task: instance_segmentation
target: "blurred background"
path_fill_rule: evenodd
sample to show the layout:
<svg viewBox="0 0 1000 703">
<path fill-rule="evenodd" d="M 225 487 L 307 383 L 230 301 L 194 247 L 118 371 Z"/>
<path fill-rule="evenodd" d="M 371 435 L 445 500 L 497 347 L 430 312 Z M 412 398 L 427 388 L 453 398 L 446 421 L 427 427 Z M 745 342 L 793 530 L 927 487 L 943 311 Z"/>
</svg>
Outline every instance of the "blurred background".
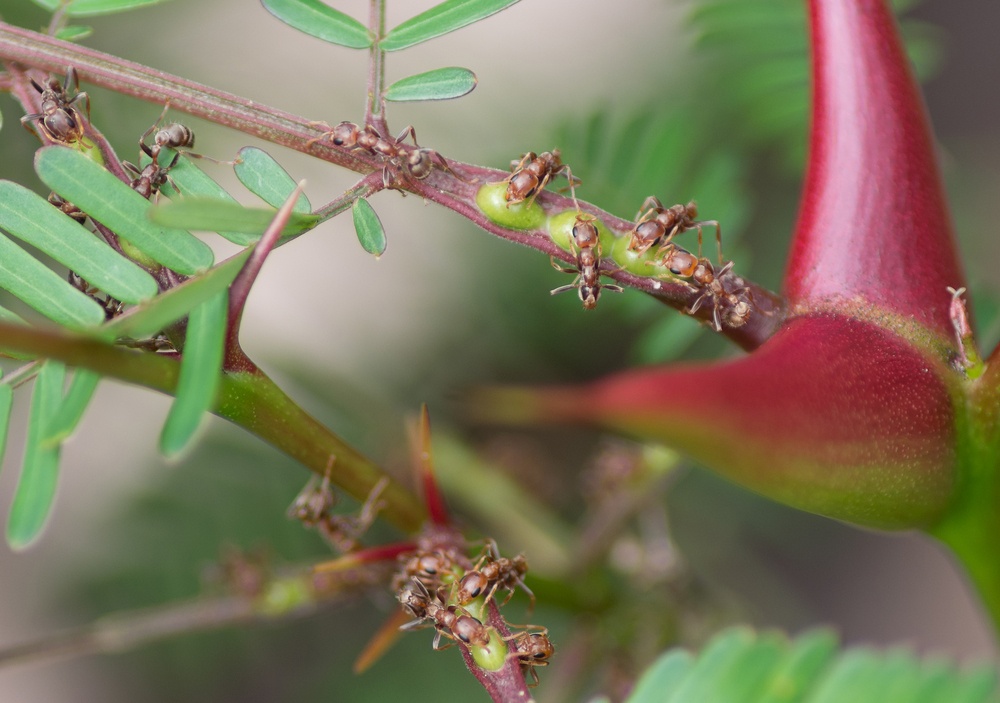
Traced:
<svg viewBox="0 0 1000 703">
<path fill-rule="evenodd" d="M 991 631 L 945 552 L 923 536 L 873 534 L 774 505 L 678 459 L 590 433 L 549 430 L 524 433 L 468 424 L 456 397 L 476 384 L 583 381 L 631 365 L 720 357 L 738 353 L 697 325 L 634 292 L 603 296 L 598 311 L 584 314 L 575 295 L 547 295 L 567 280 L 536 253 L 491 238 L 456 216 L 412 197 L 385 191 L 371 200 L 390 237 L 387 253 L 376 261 L 357 245 L 350 221 L 340 218 L 285 247 L 268 261 L 248 303 L 242 346 L 291 396 L 369 456 L 408 481 L 405 420 L 428 402 L 446 489 L 471 534 L 494 535 L 506 554 L 526 551 L 541 602 L 530 621 L 548 625 L 559 651 L 538 692 L 543 700 L 581 700 L 599 692 L 617 694 L 635 669 L 677 640 L 692 645 L 724 623 L 742 622 L 794 631 L 831 624 L 848 643 L 903 644 L 969 661 L 996 656 Z M 668 203 L 697 198 L 702 215 L 723 222 L 725 252 L 743 274 L 778 289 L 796 209 L 804 156 L 808 92 L 804 14 L 797 0 L 640 1 L 580 4 L 571 0 L 526 0 L 490 19 L 388 58 L 388 81 L 446 65 L 467 65 L 480 77 L 476 91 L 459 101 L 389 106 L 392 127 L 415 126 L 421 144 L 459 160 L 502 168 L 526 151 L 559 148 L 583 184 L 577 194 L 627 218 L 650 193 Z M 309 474 L 273 449 L 213 417 L 196 449 L 178 463 L 159 458 L 155 442 L 170 399 L 105 380 L 76 437 L 66 445 L 57 507 L 41 543 L 19 555 L 0 545 L 0 648 L 57 634 L 109 614 L 188 601 L 203 593 L 224 548 L 260 549 L 276 563 L 306 563 L 331 556 L 321 539 L 284 515 Z M 455 652 L 434 653 L 429 632 L 409 633 L 365 675 L 351 674 L 351 662 L 396 605 L 388 592 L 321 609 L 308 617 L 176 637 L 120 653 L 0 668 L 0 701 L 327 701 L 485 699 Z M 93 21 L 93 47 L 329 124 L 363 119 L 367 56 L 301 35 L 249 0 L 174 0 L 155 7 Z M 1000 20 L 1000 4 L 928 1 L 899 3 L 911 55 L 923 78 L 985 351 L 999 339 L 997 244 L 988 234 L 997 218 L 1000 62 L 985 51 Z M 659 466 L 653 500 L 639 501 L 599 563 L 567 593 L 547 588 L 544 549 L 497 519 L 506 507 L 480 500 L 459 478 L 472 465 L 537 498 L 553 543 L 596 522 L 602 480 L 629 484 L 613 467 Z M 162 109 L 84 85 L 91 97 L 92 118 L 124 158 L 138 159 L 138 138 Z M 37 140 L 18 126 L 19 107 L 1 94 L 0 177 L 40 186 L 30 167 Z M 258 144 L 278 159 L 319 206 L 349 187 L 357 176 L 272 145 Z M 19 391 L 0 486 L 2 514 L 16 484 L 28 394 Z M 226 160 L 252 139 L 185 117 L 197 135 L 197 151 Z M 28 0 L 4 0 L 3 18 L 37 30 L 48 17 Z M 389 1 L 389 27 L 435 3 Z M 200 164 L 242 201 L 253 202 L 226 167 Z M 341 0 L 336 7 L 364 19 L 367 1 Z M 658 633 L 637 625 L 652 612 L 667 613 Z M 372 543 L 396 538 L 377 526 Z"/>
</svg>

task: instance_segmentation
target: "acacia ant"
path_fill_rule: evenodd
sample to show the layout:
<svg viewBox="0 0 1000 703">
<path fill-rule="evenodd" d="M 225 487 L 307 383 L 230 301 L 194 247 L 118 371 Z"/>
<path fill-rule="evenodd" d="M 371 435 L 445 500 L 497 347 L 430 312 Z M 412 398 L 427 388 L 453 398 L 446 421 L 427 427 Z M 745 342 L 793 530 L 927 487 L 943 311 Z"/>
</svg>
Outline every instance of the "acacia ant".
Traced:
<svg viewBox="0 0 1000 703">
<path fill-rule="evenodd" d="M 89 118 L 90 108 L 89 96 L 84 92 L 79 92 L 70 99 L 69 94 L 77 91 L 78 79 L 75 68 L 69 66 L 63 84 L 54 76 L 49 77 L 44 88 L 35 79 L 30 79 L 31 84 L 41 95 L 40 101 L 41 113 L 29 114 L 21 118 L 21 123 L 27 128 L 29 122 L 35 122 L 46 137 L 52 141 L 67 144 L 83 140 L 85 119 L 74 105 L 79 101 L 85 101 L 87 118 Z"/>
<path fill-rule="evenodd" d="M 563 273 L 576 273 L 576 277 L 572 283 L 553 289 L 549 294 L 554 295 L 576 288 L 584 309 L 588 310 L 595 309 L 602 289 L 621 293 L 623 289 L 620 286 L 600 283 L 600 270 L 601 247 L 598 229 L 594 223 L 595 217 L 588 215 L 578 214 L 572 230 L 572 249 L 577 259 L 577 268 L 568 268 L 557 264 L 554 259 L 550 259 L 552 266 Z"/>
<path fill-rule="evenodd" d="M 460 641 L 464 644 L 483 647 L 489 644 L 491 637 L 489 630 L 484 624 L 458 606 L 444 604 L 438 596 L 432 594 L 422 582 L 414 578 L 397 593 L 397 598 L 406 610 L 417 619 L 399 628 L 403 630 L 416 629 L 432 623 L 437 631 L 433 645 L 434 649 L 443 649 L 439 646 L 441 635 Z"/>
<path fill-rule="evenodd" d="M 516 655 L 524 670 L 531 674 L 533 681 L 530 686 L 537 686 L 539 682 L 538 676 L 534 669 L 537 666 L 548 666 L 550 657 L 554 654 L 555 649 L 548 637 L 548 630 L 544 628 L 538 632 L 520 631 L 506 639 L 509 643 L 513 654 Z"/>
<path fill-rule="evenodd" d="M 422 550 L 410 555 L 405 562 L 397 579 L 404 583 L 412 579 L 418 580 L 429 589 L 435 590 L 441 586 L 443 576 L 453 573 L 454 563 L 452 556 L 441 550 Z"/>
<path fill-rule="evenodd" d="M 171 123 L 159 129 L 159 119 L 140 137 L 139 143 L 141 150 L 151 158 L 153 162 L 157 162 L 162 148 L 176 149 L 193 147 L 195 138 L 191 129 L 179 123 Z M 172 168 L 176 163 L 179 156 L 178 151 L 167 168 Z M 146 144 L 146 140 L 152 133 L 154 142 L 151 146 Z"/>
<path fill-rule="evenodd" d="M 752 311 L 752 294 L 748 288 L 742 287 L 734 291 L 727 290 L 721 279 L 732 269 L 734 262 L 730 261 L 717 273 L 708 258 L 701 257 L 691 277 L 696 287 L 702 291 L 688 310 L 688 314 L 694 314 L 706 300 L 711 300 L 713 307 L 713 327 L 717 333 L 721 331 L 723 322 L 730 327 L 740 327 L 746 324 Z M 724 310 L 720 316 L 720 309 Z"/>
<path fill-rule="evenodd" d="M 568 165 L 562 163 L 559 149 L 554 148 L 552 152 L 543 152 L 539 155 L 534 152 L 527 152 L 518 162 L 511 161 L 511 175 L 504 180 L 508 183 L 505 197 L 508 206 L 527 201 L 528 207 L 550 180 L 561 173 L 565 173 L 572 192 L 581 182 L 573 176 Z"/>
<path fill-rule="evenodd" d="M 531 600 L 530 609 L 534 608 L 535 596 L 525 583 L 523 579 L 529 569 L 523 553 L 511 558 L 502 557 L 494 540 L 488 539 L 484 552 L 472 570 L 467 571 L 457 583 L 454 598 L 459 605 L 465 605 L 485 593 L 485 603 L 491 599 L 498 588 L 504 588 L 509 592 L 504 604 L 510 600 L 517 587 L 521 587 Z"/>
<path fill-rule="evenodd" d="M 345 121 L 317 137 L 309 140 L 308 144 L 329 140 L 332 144 L 349 149 L 361 149 L 381 158 L 385 163 L 383 170 L 383 182 L 386 187 L 393 187 L 389 166 L 394 166 L 418 180 L 426 179 L 431 173 L 436 165 L 456 176 L 443 157 L 436 150 L 420 147 L 417 141 L 415 131 L 412 126 L 405 127 L 393 141 L 382 136 L 373 125 L 361 126 Z M 413 146 L 403 142 L 408 135 L 413 140 Z"/>
<path fill-rule="evenodd" d="M 717 220 L 697 220 L 698 211 L 695 203 L 691 201 L 687 205 L 677 204 L 666 209 L 655 196 L 649 196 L 643 203 L 637 215 L 637 221 L 631 232 L 631 239 L 628 246 L 629 250 L 641 254 L 659 243 L 662 247 L 667 246 L 678 233 L 691 229 L 698 229 L 698 257 L 702 256 L 702 226 L 715 226 L 719 263 L 722 264 L 721 226 Z"/>
<path fill-rule="evenodd" d="M 55 192 L 51 192 L 47 198 L 48 202 L 75 221 L 80 224 L 84 224 L 87 218 L 86 214 L 76 206 L 63 198 Z"/>
<path fill-rule="evenodd" d="M 306 527 L 316 528 L 328 543 L 343 552 L 351 551 L 356 546 L 357 540 L 371 525 L 382 505 L 376 501 L 388 484 L 388 477 L 384 477 L 374 486 L 363 504 L 357 517 L 334 514 L 331 510 L 338 500 L 330 485 L 330 474 L 335 458 L 331 456 L 328 461 L 325 474 L 321 480 L 314 475 L 288 508 L 287 517 L 301 521 Z"/>
</svg>

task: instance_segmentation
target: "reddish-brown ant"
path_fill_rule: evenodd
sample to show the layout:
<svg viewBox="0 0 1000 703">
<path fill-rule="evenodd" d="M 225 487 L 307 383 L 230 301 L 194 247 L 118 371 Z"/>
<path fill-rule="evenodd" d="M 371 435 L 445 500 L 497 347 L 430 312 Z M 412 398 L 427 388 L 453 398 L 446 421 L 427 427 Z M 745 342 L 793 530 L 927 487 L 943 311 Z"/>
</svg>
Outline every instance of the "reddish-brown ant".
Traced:
<svg viewBox="0 0 1000 703">
<path fill-rule="evenodd" d="M 414 553 L 410 553 L 397 577 L 398 581 L 405 583 L 412 579 L 418 580 L 430 590 L 435 590 L 442 585 L 442 577 L 452 574 L 455 566 L 453 557 L 440 550 L 421 550 Z"/>
<path fill-rule="evenodd" d="M 548 631 L 544 628 L 538 632 L 521 631 L 514 634 L 510 638 L 506 638 L 510 645 L 512 652 L 518 659 L 523 669 L 529 673 L 534 681 L 529 686 L 537 686 L 539 682 L 538 676 L 534 669 L 537 666 L 547 666 L 555 650 L 547 635 Z"/>
<path fill-rule="evenodd" d="M 70 94 L 75 92 L 78 84 L 77 73 L 73 67 L 68 67 L 63 84 L 54 76 L 50 76 L 44 88 L 35 79 L 30 79 L 31 84 L 41 95 L 40 101 L 41 113 L 31 114 L 21 117 L 21 123 L 27 128 L 29 122 L 35 122 L 47 138 L 53 141 L 67 144 L 83 140 L 85 119 L 74 104 L 81 100 L 85 102 L 85 108 L 88 118 L 90 110 L 89 96 L 84 92 L 80 92 L 70 98 Z"/>
<path fill-rule="evenodd" d="M 436 165 L 448 172 L 455 174 L 445 160 L 437 151 L 419 146 L 413 126 L 405 127 L 393 141 L 382 136 L 373 125 L 361 126 L 345 121 L 316 138 L 309 140 L 308 144 L 329 140 L 333 145 L 351 149 L 361 149 L 381 158 L 386 164 L 383 170 L 383 182 L 386 187 L 392 187 L 392 178 L 389 166 L 393 165 L 419 181 L 428 177 Z M 414 143 L 410 145 L 404 142 L 408 135 Z"/>
<path fill-rule="evenodd" d="M 698 229 L 698 256 L 702 256 L 702 226 L 715 226 L 719 261 L 722 262 L 721 227 L 717 220 L 697 220 L 698 211 L 695 203 L 691 201 L 687 205 L 679 204 L 666 208 L 662 204 L 655 196 L 648 196 L 637 214 L 637 221 L 632 230 L 628 250 L 642 254 L 654 245 L 668 246 L 678 233 L 692 229 Z"/>
<path fill-rule="evenodd" d="M 616 285 L 600 283 L 600 271 L 601 247 L 598 229 L 594 223 L 595 218 L 588 215 L 578 214 L 572 230 L 572 249 L 577 258 L 577 268 L 569 268 L 561 266 L 551 259 L 552 266 L 561 272 L 578 274 L 573 282 L 550 291 L 551 296 L 576 288 L 584 309 L 595 309 L 602 289 L 622 293 L 622 288 Z"/>
<path fill-rule="evenodd" d="M 565 172 L 571 191 L 581 182 L 572 175 L 569 166 L 562 163 L 559 149 L 555 149 L 551 152 L 544 152 L 539 155 L 533 152 L 528 152 L 518 161 L 511 161 L 511 175 L 504 180 L 508 184 L 505 196 L 508 206 L 527 201 L 528 207 L 550 180 L 561 173 Z"/>
<path fill-rule="evenodd" d="M 525 583 L 523 579 L 529 569 L 524 555 L 518 555 L 513 558 L 502 557 L 494 540 L 488 539 L 483 555 L 473 569 L 466 572 L 457 584 L 454 596 L 455 601 L 460 605 L 465 605 L 483 594 L 487 603 L 498 588 L 504 588 L 509 592 L 504 604 L 509 601 L 517 587 L 522 588 L 530 598 L 532 610 L 535 602 L 535 596 Z"/>
<path fill-rule="evenodd" d="M 442 649 L 439 645 L 441 635 L 457 640 L 467 645 L 480 646 L 488 645 L 491 638 L 489 629 L 459 606 L 447 606 L 435 595 L 430 592 L 422 582 L 414 578 L 399 591 L 397 597 L 403 607 L 417 619 L 400 628 L 404 630 L 416 629 L 432 623 L 437 631 L 434 642 L 434 649 Z"/>
<path fill-rule="evenodd" d="M 734 264 L 731 260 L 717 273 L 708 258 L 701 257 L 691 277 L 696 287 L 702 291 L 689 308 L 688 313 L 693 315 L 706 300 L 711 300 L 713 307 L 713 328 L 718 332 L 722 330 L 723 322 L 729 327 L 740 327 L 746 324 L 752 311 L 752 294 L 748 288 L 742 287 L 734 291 L 729 291 L 721 280 L 732 268 Z"/>
</svg>

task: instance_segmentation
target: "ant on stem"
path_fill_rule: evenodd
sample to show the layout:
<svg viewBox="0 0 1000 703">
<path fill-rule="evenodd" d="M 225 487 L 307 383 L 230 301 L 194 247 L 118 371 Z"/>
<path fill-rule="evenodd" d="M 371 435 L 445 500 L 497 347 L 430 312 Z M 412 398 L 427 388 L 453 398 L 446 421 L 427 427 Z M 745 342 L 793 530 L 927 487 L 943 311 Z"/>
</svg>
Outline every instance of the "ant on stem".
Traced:
<svg viewBox="0 0 1000 703">
<path fill-rule="evenodd" d="M 554 295 L 576 288 L 584 310 L 591 310 L 596 308 L 602 289 L 614 292 L 622 292 L 622 288 L 616 285 L 600 283 L 600 271 L 601 247 L 598 229 L 594 223 L 597 219 L 592 216 L 578 213 L 572 231 L 571 248 L 577 259 L 577 268 L 569 268 L 557 264 L 554 259 L 550 258 L 551 265 L 560 272 L 578 274 L 572 283 L 553 289 L 549 294 Z"/>
<path fill-rule="evenodd" d="M 67 144 L 83 141 L 85 120 L 89 119 L 90 109 L 89 96 L 84 92 L 77 92 L 72 98 L 68 97 L 77 90 L 78 78 L 75 68 L 71 66 L 67 70 L 63 84 L 54 76 L 49 77 L 44 88 L 35 79 L 30 79 L 31 84 L 40 94 L 40 102 L 41 112 L 27 115 L 21 118 L 21 122 L 27 129 L 30 122 L 35 122 L 45 137 L 55 142 Z M 75 104 L 81 101 L 85 102 L 86 119 L 82 116 Z"/>
</svg>

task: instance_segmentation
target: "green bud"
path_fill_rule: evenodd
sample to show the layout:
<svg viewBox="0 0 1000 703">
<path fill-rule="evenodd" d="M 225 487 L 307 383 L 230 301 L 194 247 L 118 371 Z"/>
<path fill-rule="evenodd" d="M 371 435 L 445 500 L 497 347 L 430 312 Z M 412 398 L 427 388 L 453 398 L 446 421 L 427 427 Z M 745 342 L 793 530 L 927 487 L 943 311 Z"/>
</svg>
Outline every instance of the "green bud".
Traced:
<svg viewBox="0 0 1000 703">
<path fill-rule="evenodd" d="M 476 202 L 481 211 L 493 222 L 509 229 L 528 230 L 541 228 L 544 224 L 545 218 L 545 213 L 541 206 L 533 201 L 529 205 L 526 201 L 508 206 L 506 198 L 507 183 L 503 181 L 484 184 L 478 191 L 476 197 Z"/>
</svg>

